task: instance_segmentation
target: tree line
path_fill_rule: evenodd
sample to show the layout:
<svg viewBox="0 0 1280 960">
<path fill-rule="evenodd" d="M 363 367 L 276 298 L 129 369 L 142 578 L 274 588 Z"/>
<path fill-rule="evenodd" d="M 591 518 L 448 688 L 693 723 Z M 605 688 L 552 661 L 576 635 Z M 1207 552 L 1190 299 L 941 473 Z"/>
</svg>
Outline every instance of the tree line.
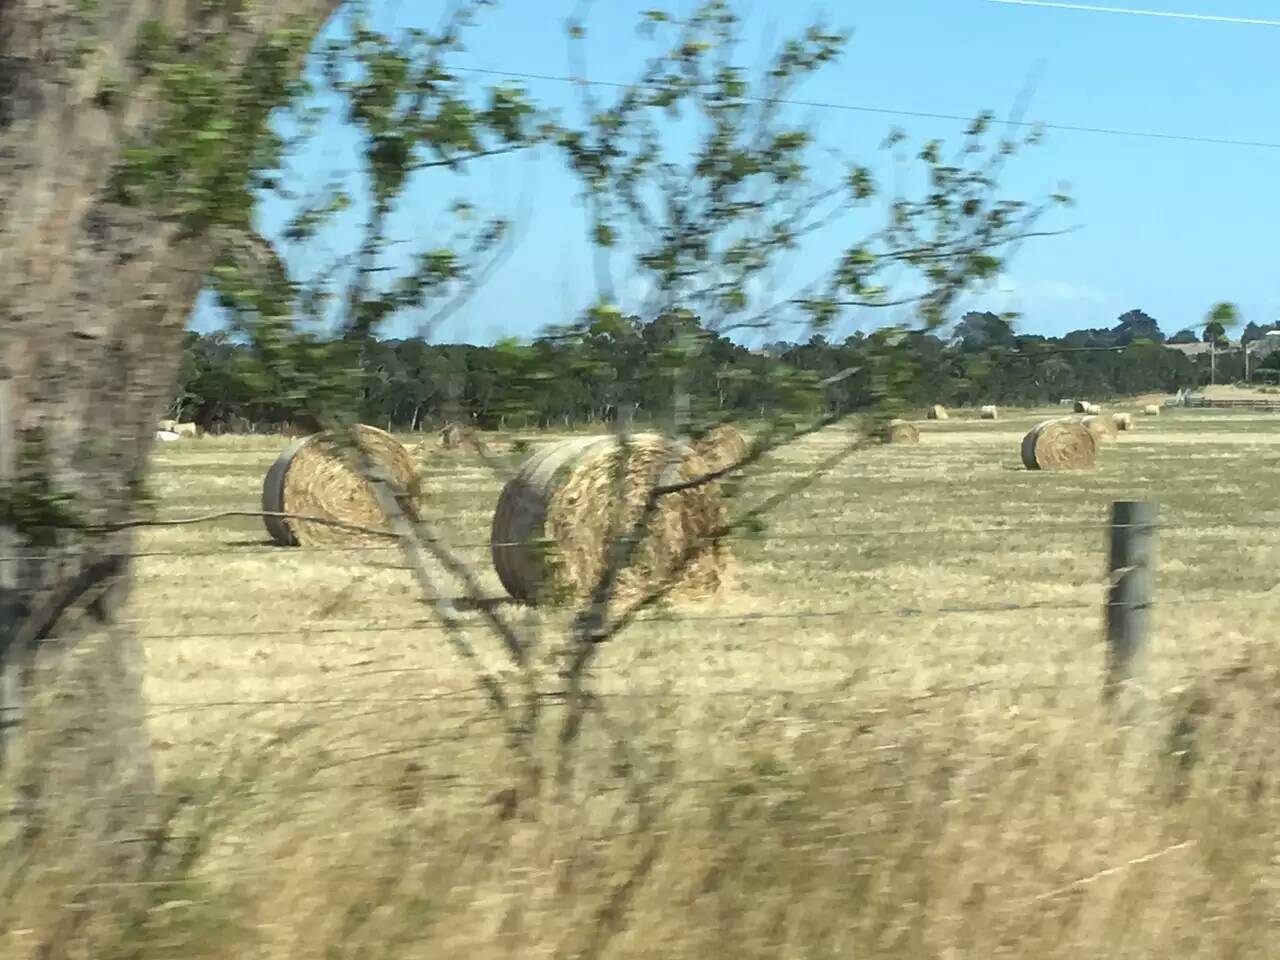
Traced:
<svg viewBox="0 0 1280 960">
<path fill-rule="evenodd" d="M 305 421 L 304 403 L 320 378 L 341 374 L 363 421 L 397 430 L 431 429 L 447 422 L 470 423 L 482 428 L 561 426 L 611 421 L 622 414 L 639 423 L 660 421 L 672 414 L 671 352 L 692 338 L 700 345 L 683 363 L 691 397 L 704 419 L 740 419 L 816 412 L 846 413 L 874 407 L 884 391 L 877 372 L 887 349 L 899 360 L 895 393 L 903 405 L 1037 405 L 1077 396 L 1106 399 L 1121 395 L 1193 389 L 1209 381 L 1208 357 L 1190 357 L 1169 346 L 1156 320 L 1135 309 L 1111 327 L 1076 331 L 1059 338 L 1016 333 L 1010 318 L 989 312 L 969 312 L 948 332 L 900 331 L 892 344 L 860 332 L 836 341 L 818 333 L 802 343 L 780 341 L 755 349 L 715 332 L 689 313 L 673 313 L 647 322 L 636 316 L 608 316 L 524 343 L 504 342 L 496 345 L 432 344 L 419 339 L 378 339 L 359 347 L 316 340 L 290 364 L 267 363 L 250 344 L 225 332 L 187 335 L 183 365 L 170 410 L 177 418 L 193 420 L 212 432 L 273 431 Z M 1243 377 L 1243 358 L 1230 352 L 1217 358 L 1220 383 Z M 1255 366 L 1280 371 L 1280 351 Z M 1251 340 L 1270 329 L 1250 324 Z"/>
</svg>

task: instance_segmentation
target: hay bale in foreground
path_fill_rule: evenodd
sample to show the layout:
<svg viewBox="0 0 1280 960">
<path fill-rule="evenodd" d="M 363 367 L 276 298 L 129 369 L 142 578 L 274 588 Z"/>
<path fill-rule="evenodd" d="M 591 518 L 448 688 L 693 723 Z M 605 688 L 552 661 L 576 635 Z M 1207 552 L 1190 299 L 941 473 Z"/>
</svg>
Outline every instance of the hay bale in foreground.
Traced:
<svg viewBox="0 0 1280 960">
<path fill-rule="evenodd" d="M 201 427 L 194 423 L 176 423 L 172 432 L 176 432 L 180 437 L 189 438 L 198 438 L 204 435 Z"/>
<path fill-rule="evenodd" d="M 1116 431 L 1125 432 L 1132 430 L 1134 423 L 1132 415 L 1128 413 L 1115 413 L 1112 418 L 1112 422 Z"/>
<path fill-rule="evenodd" d="M 980 408 L 980 418 L 984 420 L 999 420 L 998 408 L 994 405 L 985 405 Z"/>
<path fill-rule="evenodd" d="M 910 423 L 902 420 L 892 420 L 880 430 L 880 441 L 885 444 L 915 444 L 920 442 L 920 433 L 917 427 Z"/>
<path fill-rule="evenodd" d="M 295 441 L 279 456 L 264 478 L 262 498 L 263 511 L 318 517 L 377 530 L 387 530 L 386 518 L 375 500 L 371 487 L 351 461 L 331 442 L 328 434 L 319 433 Z M 420 492 L 418 474 L 409 451 L 390 435 L 374 427 L 358 425 L 357 441 L 368 456 L 385 469 L 398 489 L 407 495 L 401 507 L 416 519 Z M 265 516 L 265 526 L 276 544 L 307 546 L 335 543 L 388 543 L 384 537 L 312 522 Z"/>
<path fill-rule="evenodd" d="M 1052 419 L 1043 422 L 1029 432 L 1024 438 L 1021 445 L 1021 456 L 1024 466 L 1030 470 L 1058 470 L 1091 469 L 1096 461 L 1097 443 L 1093 434 L 1078 420 L 1066 419 Z"/>
<path fill-rule="evenodd" d="M 1160 406 L 1155 404 L 1150 404 L 1145 406 L 1143 411 L 1146 416 L 1160 416 Z"/>
<path fill-rule="evenodd" d="M 708 471 L 717 472 L 735 467 L 745 459 L 749 449 L 747 441 L 741 432 L 731 424 L 720 424 L 692 442 L 689 447 L 705 462 Z"/>
<path fill-rule="evenodd" d="M 596 587 L 618 536 L 628 534 L 642 513 L 654 483 L 694 479 L 709 472 L 706 462 L 693 450 L 653 434 L 630 435 L 625 452 L 615 436 L 575 438 L 548 445 L 531 456 L 504 487 L 495 509 L 491 533 L 491 556 L 501 582 L 513 598 L 533 603 L 584 597 Z M 672 581 L 678 595 L 707 595 L 719 589 L 729 556 L 723 544 L 698 541 L 721 528 L 728 518 L 715 485 L 710 484 L 663 497 L 627 570 L 620 575 L 614 597 L 637 596 Z"/>
<path fill-rule="evenodd" d="M 1116 438 L 1116 427 L 1110 419 L 1094 415 L 1084 417 L 1079 421 L 1098 441 L 1108 441 Z"/>
<path fill-rule="evenodd" d="M 936 421 L 940 421 L 949 419 L 948 412 L 944 406 L 938 404 L 934 404 L 929 407 L 927 414 L 927 419 Z"/>
</svg>

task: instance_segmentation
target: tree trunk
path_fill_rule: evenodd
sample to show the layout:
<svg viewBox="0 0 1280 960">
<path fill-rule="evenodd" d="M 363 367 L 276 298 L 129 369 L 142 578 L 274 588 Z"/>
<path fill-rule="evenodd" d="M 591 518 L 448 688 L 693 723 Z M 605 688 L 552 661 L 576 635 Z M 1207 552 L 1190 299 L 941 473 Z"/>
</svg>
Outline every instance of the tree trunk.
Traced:
<svg viewBox="0 0 1280 960">
<path fill-rule="evenodd" d="M 0 0 L 0 380 L 8 382 L 12 433 L 0 439 L 17 463 L 18 485 L 69 495 L 77 522 L 107 526 L 130 518 L 157 421 L 170 399 L 190 309 L 217 252 L 207 237 L 180 238 L 176 225 L 159 211 L 123 207 L 107 201 L 103 188 L 123 146 L 148 129 L 160 111 L 155 88 L 130 66 L 139 29 L 147 20 L 160 20 L 191 49 L 213 36 L 227 37 L 238 51 L 281 26 L 323 22 L 339 0 L 280 0 L 254 5 L 184 3 L 177 0 L 107 0 L 94 6 L 73 0 Z M 1 704 L 0 802 L 17 815 L 0 818 L 0 956 L 89 956 L 130 905 L 118 895 L 140 862 L 149 804 L 154 793 L 143 699 L 141 658 L 136 635 L 116 617 L 128 593 L 130 534 L 84 535 L 47 519 L 35 524 L 1 516 L 12 549 L 0 587 L 0 661 L 19 682 Z M 124 79 L 128 93 L 120 103 L 100 96 L 104 83 Z"/>
</svg>

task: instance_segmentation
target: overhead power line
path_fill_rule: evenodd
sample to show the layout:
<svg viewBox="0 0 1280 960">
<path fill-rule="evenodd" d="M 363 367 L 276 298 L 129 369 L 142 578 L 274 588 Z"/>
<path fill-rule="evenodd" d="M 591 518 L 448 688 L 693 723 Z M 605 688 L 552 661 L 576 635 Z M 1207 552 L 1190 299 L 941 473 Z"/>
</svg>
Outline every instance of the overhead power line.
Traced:
<svg viewBox="0 0 1280 960">
<path fill-rule="evenodd" d="M 1122 128 L 1043 122 L 1005 118 L 993 120 L 994 124 L 1010 126 L 1106 136 L 1274 150 L 1280 150 L 1280 141 L 1266 141 L 1134 130 Z M 825 101 L 778 98 L 748 97 L 742 99 L 758 102 L 770 102 L 808 108 L 899 117 L 972 123 L 975 116 L 944 112 L 921 111 Z M 614 81 L 584 80 L 568 76 L 472 67 L 453 67 L 459 72 L 496 76 L 513 79 L 566 83 L 619 89 L 630 85 Z M 1015 2 L 1015 0 L 991 0 L 991 2 Z"/>
<path fill-rule="evenodd" d="M 1280 20 L 1157 10 L 1062 2 L 1058 0 L 988 0 L 988 2 L 1001 4 L 1120 15 L 1142 16 L 1159 18 L 1258 26 L 1280 26 Z"/>
</svg>

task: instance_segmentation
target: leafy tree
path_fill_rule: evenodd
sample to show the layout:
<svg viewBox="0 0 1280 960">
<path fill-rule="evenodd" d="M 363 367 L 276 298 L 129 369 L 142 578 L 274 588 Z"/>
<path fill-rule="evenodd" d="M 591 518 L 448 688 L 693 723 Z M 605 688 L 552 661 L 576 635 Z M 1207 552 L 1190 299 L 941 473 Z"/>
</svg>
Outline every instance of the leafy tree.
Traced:
<svg viewBox="0 0 1280 960">
<path fill-rule="evenodd" d="M 1119 346 L 1127 346 L 1136 340 L 1145 340 L 1155 343 L 1163 343 L 1165 339 L 1157 321 L 1140 310 L 1135 309 L 1120 315 L 1117 326 L 1113 330 L 1114 343 Z"/>
<path fill-rule="evenodd" d="M 1203 333 L 1203 341 L 1207 343 L 1224 344 L 1227 339 L 1227 330 L 1239 323 L 1239 315 L 1238 310 L 1233 304 L 1224 302 L 1213 306 L 1206 317 Z"/>
<path fill-rule="evenodd" d="M 1005 347 L 1013 346 L 1014 334 L 1009 320 L 988 311 L 980 312 L 973 311 L 965 314 L 955 326 L 952 341 L 968 352 L 984 350 L 994 346 Z"/>
</svg>

